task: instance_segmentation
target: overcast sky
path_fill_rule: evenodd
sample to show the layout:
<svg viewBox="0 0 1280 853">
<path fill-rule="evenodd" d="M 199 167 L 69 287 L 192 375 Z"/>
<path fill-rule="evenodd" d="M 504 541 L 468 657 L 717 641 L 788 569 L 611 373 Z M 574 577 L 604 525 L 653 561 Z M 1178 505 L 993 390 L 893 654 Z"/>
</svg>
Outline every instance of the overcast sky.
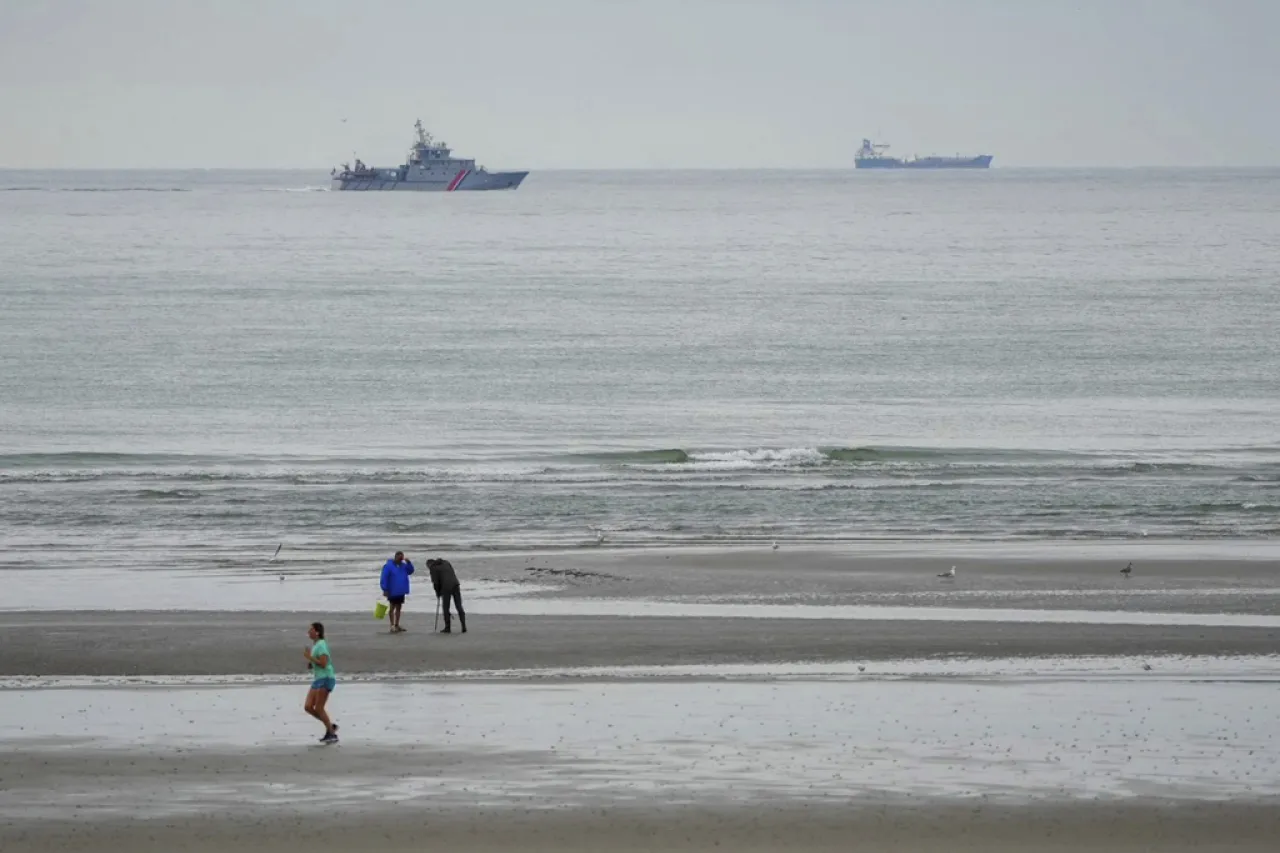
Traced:
<svg viewBox="0 0 1280 853">
<path fill-rule="evenodd" d="M 0 0 L 0 167 L 330 167 L 357 152 L 367 163 L 401 163 L 418 116 L 456 151 L 492 168 L 847 167 L 863 135 L 892 143 L 892 153 L 992 153 L 997 166 L 1174 165 L 1280 165 L 1280 0 L 843 0 L 349 0 Z"/>
</svg>

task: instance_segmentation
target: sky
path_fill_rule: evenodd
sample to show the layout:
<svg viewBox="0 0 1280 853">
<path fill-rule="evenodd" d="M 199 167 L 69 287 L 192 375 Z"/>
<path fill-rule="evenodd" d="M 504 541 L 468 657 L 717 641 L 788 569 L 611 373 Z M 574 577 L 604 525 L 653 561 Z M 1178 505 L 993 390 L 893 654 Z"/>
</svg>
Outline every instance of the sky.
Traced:
<svg viewBox="0 0 1280 853">
<path fill-rule="evenodd" d="M 891 144 L 892 154 L 992 154 L 1000 166 L 1280 166 L 1280 49 L 1280 0 L 714 0 L 359 0 L 0 0 L 0 168 L 328 168 L 356 155 L 376 166 L 402 163 L 418 118 L 459 154 L 491 168 L 848 168 L 863 136 Z"/>
</svg>

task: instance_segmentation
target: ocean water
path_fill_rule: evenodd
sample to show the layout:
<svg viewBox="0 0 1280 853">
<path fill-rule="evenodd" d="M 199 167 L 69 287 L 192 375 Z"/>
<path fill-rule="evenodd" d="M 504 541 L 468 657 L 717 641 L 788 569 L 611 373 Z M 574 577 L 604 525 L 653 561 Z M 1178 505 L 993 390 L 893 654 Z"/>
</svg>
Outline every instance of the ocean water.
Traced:
<svg viewBox="0 0 1280 853">
<path fill-rule="evenodd" d="M 991 171 L 983 173 L 732 172 L 534 173 L 517 193 L 331 194 L 324 173 L 0 173 L 0 565 L 48 567 L 67 560 L 146 566 L 256 561 L 280 542 L 313 554 L 382 553 L 395 546 L 450 550 L 770 541 L 1264 539 L 1280 535 L 1280 171 Z"/>
</svg>

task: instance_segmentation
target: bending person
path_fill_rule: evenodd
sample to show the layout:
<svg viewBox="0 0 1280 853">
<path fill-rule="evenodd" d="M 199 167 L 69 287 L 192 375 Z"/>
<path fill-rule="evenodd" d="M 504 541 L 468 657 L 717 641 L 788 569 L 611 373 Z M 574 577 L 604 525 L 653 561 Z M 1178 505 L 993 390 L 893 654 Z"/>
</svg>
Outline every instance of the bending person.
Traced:
<svg viewBox="0 0 1280 853">
<path fill-rule="evenodd" d="M 465 613 L 463 607 L 458 578 L 450 562 L 441 558 L 428 559 L 427 564 L 434 589 L 438 598 L 442 600 L 445 627 L 441 633 L 451 633 L 450 599 L 456 607 L 462 634 L 467 632 Z"/>
</svg>

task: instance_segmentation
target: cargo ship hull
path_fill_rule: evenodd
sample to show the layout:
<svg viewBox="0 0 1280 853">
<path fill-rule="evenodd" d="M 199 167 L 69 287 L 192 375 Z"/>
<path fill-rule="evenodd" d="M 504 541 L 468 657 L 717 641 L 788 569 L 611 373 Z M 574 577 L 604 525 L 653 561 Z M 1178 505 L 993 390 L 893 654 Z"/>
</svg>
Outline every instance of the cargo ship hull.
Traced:
<svg viewBox="0 0 1280 853">
<path fill-rule="evenodd" d="M 993 159 L 993 155 L 980 155 L 967 158 L 937 157 L 929 157 L 905 160 L 897 158 L 881 157 L 855 159 L 855 167 L 861 169 L 988 169 Z"/>
<path fill-rule="evenodd" d="M 961 156 L 941 156 L 933 155 L 922 157 L 900 158 L 889 156 L 884 153 L 889 146 L 881 144 L 874 144 L 868 139 L 863 139 L 861 148 L 855 154 L 855 167 L 859 169 L 878 169 L 885 170 L 908 169 L 988 169 L 993 159 L 993 155 Z"/>
</svg>

